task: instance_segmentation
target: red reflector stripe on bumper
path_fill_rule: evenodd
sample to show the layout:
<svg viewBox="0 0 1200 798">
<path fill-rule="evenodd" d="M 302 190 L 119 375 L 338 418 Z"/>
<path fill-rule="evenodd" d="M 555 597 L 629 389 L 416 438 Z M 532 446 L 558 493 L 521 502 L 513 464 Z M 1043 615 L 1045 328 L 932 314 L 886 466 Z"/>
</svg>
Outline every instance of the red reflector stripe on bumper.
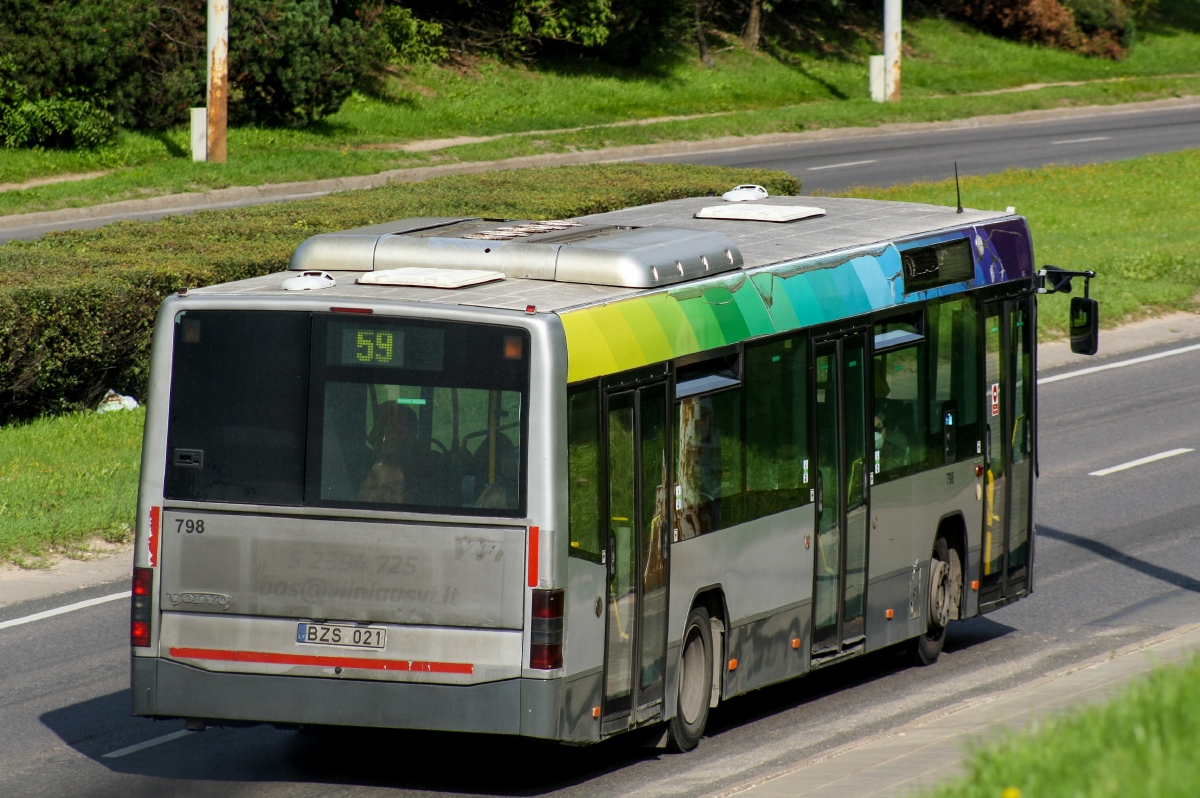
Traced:
<svg viewBox="0 0 1200 798">
<path fill-rule="evenodd" d="M 473 674 L 473 665 L 469 663 L 455 663 L 376 659 L 356 657 L 325 656 L 225 650 L 186 648 L 169 648 L 170 656 L 174 658 L 224 661 L 265 664 L 302 665 L 309 666 L 351 668 L 375 670 L 466 674 Z"/>
</svg>

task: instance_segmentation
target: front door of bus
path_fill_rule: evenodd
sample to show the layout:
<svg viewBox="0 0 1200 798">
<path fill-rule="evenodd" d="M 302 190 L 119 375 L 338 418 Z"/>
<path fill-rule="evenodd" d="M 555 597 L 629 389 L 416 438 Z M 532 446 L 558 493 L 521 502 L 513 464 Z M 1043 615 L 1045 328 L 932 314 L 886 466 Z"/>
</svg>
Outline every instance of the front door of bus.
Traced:
<svg viewBox="0 0 1200 798">
<path fill-rule="evenodd" d="M 608 474 L 607 509 L 608 535 L 606 555 L 607 575 L 606 661 L 602 733 L 610 733 L 661 715 L 666 645 L 667 595 L 667 411 L 667 384 L 657 383 L 607 395 L 606 430 Z"/>
<path fill-rule="evenodd" d="M 865 598 L 869 473 L 866 457 L 866 365 L 865 332 L 860 331 L 814 343 L 814 382 L 816 486 L 815 493 L 816 544 L 815 549 L 812 654 L 815 660 L 854 650 L 865 639 Z"/>
<path fill-rule="evenodd" d="M 980 604 L 989 604 L 1027 593 L 1029 577 L 1033 442 L 1033 341 L 1032 304 L 1029 297 L 988 302 L 985 306 L 984 458 L 985 462 L 983 545 Z"/>
</svg>

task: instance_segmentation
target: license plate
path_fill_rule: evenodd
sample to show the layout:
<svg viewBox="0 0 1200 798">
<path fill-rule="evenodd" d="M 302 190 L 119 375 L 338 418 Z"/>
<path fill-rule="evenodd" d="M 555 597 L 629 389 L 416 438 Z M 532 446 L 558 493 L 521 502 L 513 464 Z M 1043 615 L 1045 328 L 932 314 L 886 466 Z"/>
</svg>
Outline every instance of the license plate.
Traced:
<svg viewBox="0 0 1200 798">
<path fill-rule="evenodd" d="M 358 626 L 352 625 L 306 623 L 302 622 L 297 625 L 296 642 L 300 644 L 327 645 L 355 648 L 382 649 L 386 648 L 386 629 L 379 627 Z"/>
</svg>

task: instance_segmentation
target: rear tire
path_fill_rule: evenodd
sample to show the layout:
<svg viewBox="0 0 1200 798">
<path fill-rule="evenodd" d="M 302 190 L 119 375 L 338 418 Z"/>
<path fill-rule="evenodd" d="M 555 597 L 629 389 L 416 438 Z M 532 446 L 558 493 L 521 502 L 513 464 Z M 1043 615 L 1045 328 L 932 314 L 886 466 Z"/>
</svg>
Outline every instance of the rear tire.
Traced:
<svg viewBox="0 0 1200 798">
<path fill-rule="evenodd" d="M 932 665 L 936 662 L 944 646 L 946 630 L 950 617 L 950 609 L 953 602 L 951 595 L 952 587 L 950 550 L 945 538 L 937 538 L 930 563 L 930 580 L 926 605 L 927 628 L 925 633 L 910 644 L 910 658 L 914 664 L 922 666 Z"/>
<path fill-rule="evenodd" d="M 713 674 L 713 647 L 711 626 L 707 611 L 702 606 L 692 609 L 686 624 L 680 659 L 678 683 L 679 689 L 676 713 L 668 725 L 668 744 L 671 749 L 680 752 L 690 751 L 698 745 L 703 735 L 709 712 L 712 692 Z"/>
</svg>

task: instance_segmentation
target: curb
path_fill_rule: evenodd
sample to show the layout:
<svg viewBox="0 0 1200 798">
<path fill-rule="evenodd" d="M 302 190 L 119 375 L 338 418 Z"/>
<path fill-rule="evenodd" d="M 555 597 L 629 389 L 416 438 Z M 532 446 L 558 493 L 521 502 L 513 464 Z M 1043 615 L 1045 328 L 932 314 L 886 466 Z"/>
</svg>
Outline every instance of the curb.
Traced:
<svg viewBox="0 0 1200 798">
<path fill-rule="evenodd" d="M 708 798 L 727 798 L 759 792 L 773 782 L 778 782 L 800 772 L 904 734 L 1001 699 L 1022 694 L 1032 695 L 1039 689 L 1086 671 L 1105 668 L 1130 656 L 1153 651 L 1200 630 L 1200 624 L 1188 624 L 1149 637 L 1114 650 L 1050 671 L 1014 687 L 964 699 L 948 706 L 929 712 L 888 729 L 839 746 L 718 792 L 709 794 Z M 983 734 L 988 727 L 1004 726 L 1019 733 L 1029 728 L 1036 705 L 1020 713 L 1024 718 L 1014 724 L 995 720 L 982 723 L 975 729 L 964 734 L 974 737 Z M 1152 665 L 1139 671 L 1125 682 L 1126 686 L 1156 667 Z M 1170 662 L 1186 659 L 1185 655 Z M 1086 704 L 1075 703 L 1076 709 Z M 843 789 L 849 789 L 850 785 L 842 784 Z M 1100 701 L 1111 700 L 1109 695 Z M 916 791 L 923 794 L 930 790 Z M 1113 695 L 1121 694 L 1119 689 Z"/>
<path fill-rule="evenodd" d="M 620 162 L 643 158 L 723 151 L 768 145 L 779 145 L 836 139 L 857 138 L 1034 123 L 1050 119 L 1066 119 L 1136 113 L 1154 110 L 1200 106 L 1200 96 L 1188 96 L 1143 102 L 1027 111 L 1006 115 L 988 115 L 941 122 L 887 123 L 874 127 L 828 128 L 796 133 L 778 133 L 625 146 L 577 152 L 515 157 L 507 159 L 396 169 L 369 175 L 219 189 L 207 192 L 178 193 L 147 199 L 121 201 L 85 207 L 21 214 L 0 217 L 0 231 L 33 226 L 86 221 L 116 220 L 123 215 L 170 212 L 182 213 L 233 205 L 245 205 L 315 197 L 338 191 L 369 189 L 395 182 L 419 182 L 440 176 L 522 168 Z"/>
</svg>

